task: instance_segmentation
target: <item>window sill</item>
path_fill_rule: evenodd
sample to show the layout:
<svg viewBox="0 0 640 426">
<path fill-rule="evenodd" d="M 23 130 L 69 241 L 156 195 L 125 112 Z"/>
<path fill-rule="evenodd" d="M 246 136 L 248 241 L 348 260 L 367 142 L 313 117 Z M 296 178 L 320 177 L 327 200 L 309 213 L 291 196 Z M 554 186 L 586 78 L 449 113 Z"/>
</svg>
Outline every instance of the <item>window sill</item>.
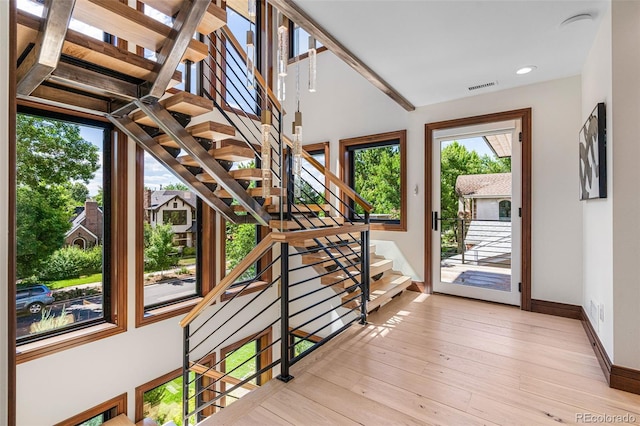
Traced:
<svg viewBox="0 0 640 426">
<path fill-rule="evenodd" d="M 26 362 L 72 348 L 78 346 L 105 338 L 113 336 L 126 331 L 126 327 L 110 323 L 104 323 L 97 325 L 88 327 L 34 342 L 27 343 L 17 346 L 16 351 L 16 364 L 20 364 Z"/>
<path fill-rule="evenodd" d="M 256 281 L 248 286 L 242 293 L 239 297 L 245 296 L 256 292 L 261 291 L 270 285 L 270 283 L 263 281 Z M 221 302 L 227 301 L 231 299 L 239 293 L 243 289 L 242 285 L 235 288 L 231 288 L 224 293 L 221 297 Z"/>
<path fill-rule="evenodd" d="M 147 310 L 144 311 L 142 318 L 137 318 L 136 327 L 139 327 L 168 319 L 177 316 L 188 313 L 192 308 L 202 300 L 202 297 L 197 297 L 186 300 L 177 302 L 169 305 Z"/>
</svg>

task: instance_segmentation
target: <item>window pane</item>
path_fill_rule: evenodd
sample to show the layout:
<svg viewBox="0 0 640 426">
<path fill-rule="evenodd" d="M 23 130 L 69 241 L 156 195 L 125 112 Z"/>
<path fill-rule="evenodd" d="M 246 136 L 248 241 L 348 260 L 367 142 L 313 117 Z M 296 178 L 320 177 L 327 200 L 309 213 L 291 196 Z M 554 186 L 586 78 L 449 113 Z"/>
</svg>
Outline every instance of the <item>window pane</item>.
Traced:
<svg viewBox="0 0 640 426">
<path fill-rule="evenodd" d="M 246 379 L 257 373 L 258 369 L 257 358 L 257 349 L 258 343 L 256 339 L 245 344 L 236 350 L 225 354 L 226 358 L 224 364 L 224 371 L 232 377 L 242 380 Z M 226 406 L 250 392 L 246 389 L 240 387 L 230 393 L 226 398 Z M 256 377 L 248 382 L 250 383 L 257 384 Z"/>
<path fill-rule="evenodd" d="M 257 93 L 254 88 L 250 89 L 247 88 L 247 73 L 246 64 L 230 42 L 226 41 L 226 62 L 225 74 L 226 72 L 225 97 L 226 101 L 229 106 L 251 113 L 257 113 Z M 254 40 L 258 33 L 255 27 L 244 15 L 227 6 L 227 26 L 238 41 L 245 53 L 247 50 L 246 35 L 248 30 L 254 30 Z"/>
<path fill-rule="evenodd" d="M 399 143 L 393 143 L 381 146 L 351 149 L 351 157 L 354 188 L 362 197 L 374 206 L 370 219 L 380 221 L 399 221 L 401 214 L 401 173 L 400 166 L 401 160 Z M 364 214 L 363 208 L 356 204 L 356 213 Z"/>
<path fill-rule="evenodd" d="M 143 393 L 143 416 L 154 420 L 159 426 L 172 421 L 178 426 L 183 426 L 182 416 L 183 400 L 183 382 L 182 375 L 157 387 Z M 196 389 L 195 382 L 193 373 L 190 373 L 189 384 L 189 394 L 194 396 Z M 195 408 L 194 404 L 195 398 L 190 398 L 191 403 L 190 411 Z M 190 419 L 189 424 L 195 424 L 195 419 Z"/>
<path fill-rule="evenodd" d="M 184 185 L 176 181 L 175 177 L 161 164 L 146 153 L 144 157 L 144 248 L 145 273 L 144 278 L 144 307 L 154 307 L 195 296 L 198 292 L 196 282 L 196 254 L 198 229 L 196 221 L 197 197 Z"/>
<path fill-rule="evenodd" d="M 225 275 L 230 272 L 242 261 L 257 244 L 257 225 L 251 224 L 234 224 L 226 221 L 225 257 L 226 261 L 225 267 L 226 269 Z M 249 280 L 255 277 L 258 271 L 256 263 L 250 267 L 238 278 L 237 282 Z"/>
<path fill-rule="evenodd" d="M 303 157 L 302 160 L 302 166 L 300 196 L 296 198 L 296 204 L 326 204 L 328 203 L 325 197 L 328 197 L 328 193 L 325 187 L 325 176 L 321 173 Z M 325 155 L 324 150 L 310 153 L 315 160 L 324 166 L 325 164 Z"/>
<path fill-rule="evenodd" d="M 290 55 L 292 58 L 303 54 L 307 53 L 309 49 L 309 33 L 302 28 L 297 25 L 294 25 L 293 44 L 293 51 Z M 316 40 L 316 49 L 317 49 L 323 46 L 320 42 Z"/>
<path fill-rule="evenodd" d="M 297 356 L 309 349 L 315 345 L 315 343 L 307 339 L 300 338 L 300 337 L 295 336 L 293 337 L 294 345 L 294 356 Z"/>
<path fill-rule="evenodd" d="M 79 424 L 78 426 L 98 426 L 102 425 L 106 420 L 104 412 L 86 421 Z"/>
<path fill-rule="evenodd" d="M 22 341 L 60 329 L 103 318 L 103 253 L 105 212 L 103 194 L 103 144 L 106 129 L 54 119 L 24 114 L 17 114 L 17 263 L 18 289 L 16 304 L 17 312 L 17 338 Z"/>
</svg>

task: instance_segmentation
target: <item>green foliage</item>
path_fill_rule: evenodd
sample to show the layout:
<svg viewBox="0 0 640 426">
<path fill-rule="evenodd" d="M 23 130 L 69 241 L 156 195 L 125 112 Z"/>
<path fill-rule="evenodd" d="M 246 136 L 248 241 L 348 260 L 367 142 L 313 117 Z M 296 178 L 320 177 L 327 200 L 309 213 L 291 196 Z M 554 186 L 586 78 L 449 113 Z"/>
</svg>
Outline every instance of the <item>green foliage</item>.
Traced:
<svg viewBox="0 0 640 426">
<path fill-rule="evenodd" d="M 75 182 L 68 185 L 70 193 L 72 199 L 76 205 L 84 205 L 85 201 L 89 198 L 89 191 L 86 185 L 80 182 Z"/>
<path fill-rule="evenodd" d="M 33 188 L 21 185 L 17 190 L 17 277 L 24 277 L 37 274 L 40 264 L 56 250 L 63 246 L 65 233 L 69 230 L 71 225 L 70 221 L 73 204 L 66 189 L 60 186 L 53 186 L 47 189 L 39 187 Z"/>
<path fill-rule="evenodd" d="M 301 178 L 296 184 L 300 189 L 300 194 L 295 200 L 295 204 L 302 204 L 311 205 L 315 204 L 320 205 L 328 203 L 325 199 L 324 194 L 320 193 L 315 189 L 312 186 L 309 182 Z"/>
<path fill-rule="evenodd" d="M 99 168 L 98 148 L 80 137 L 80 127 L 72 123 L 20 114 L 17 117 L 17 136 L 16 140 L 17 162 L 17 276 L 22 277 L 36 274 L 40 264 L 63 245 L 65 233 L 70 229 L 72 208 L 86 199 L 86 187 L 80 182 L 88 182 Z"/>
<path fill-rule="evenodd" d="M 457 141 L 454 141 L 441 150 L 441 216 L 444 218 L 454 218 L 458 217 L 458 195 L 455 191 L 455 185 L 457 177 L 461 175 L 503 173 L 511 172 L 511 158 L 493 158 L 487 155 L 479 156 L 477 152 L 468 150 L 465 146 Z"/>
<path fill-rule="evenodd" d="M 92 179 L 99 166 L 98 148 L 80 136 L 80 127 L 73 123 L 20 114 L 17 117 L 17 179 L 18 185 L 25 185 L 33 188 L 43 185 L 64 185 L 71 181 L 78 181 L 87 182 Z"/>
<path fill-rule="evenodd" d="M 398 146 L 387 146 L 375 148 L 357 150 L 354 152 L 355 176 L 354 190 L 374 206 L 373 214 L 388 214 L 393 219 L 400 219 L 401 193 L 401 185 L 400 154 Z M 356 211 L 361 214 L 365 213 L 360 206 L 356 206 Z"/>
<path fill-rule="evenodd" d="M 189 191 L 189 188 L 184 184 L 179 182 L 177 183 L 172 183 L 167 185 L 162 188 L 165 190 L 172 190 Z"/>
<path fill-rule="evenodd" d="M 147 261 L 147 269 L 153 271 L 164 270 L 169 268 L 175 264 L 175 256 L 176 251 L 173 245 L 173 235 L 172 227 L 169 223 L 164 225 L 158 225 L 152 229 L 149 239 L 148 247 L 145 250 L 145 257 Z"/>
<path fill-rule="evenodd" d="M 194 247 L 184 247 L 182 251 L 182 256 L 184 257 L 188 257 L 195 256 L 196 254 L 196 248 Z"/>
<path fill-rule="evenodd" d="M 225 244 L 226 264 L 226 271 L 227 273 L 237 266 L 256 245 L 256 235 L 257 229 L 256 225 L 250 224 L 234 224 L 226 221 L 226 240 Z M 257 272 L 254 264 L 238 278 L 239 281 L 246 280 L 255 277 Z"/>
<path fill-rule="evenodd" d="M 96 246 L 86 251 L 74 246 L 68 246 L 55 251 L 47 260 L 43 265 L 40 275 L 41 279 L 46 281 L 63 280 L 101 272 L 102 266 L 102 246 Z"/>
<path fill-rule="evenodd" d="M 98 205 L 102 208 L 104 204 L 104 192 L 102 187 L 100 187 L 98 191 L 98 192 L 94 198 Z"/>
</svg>

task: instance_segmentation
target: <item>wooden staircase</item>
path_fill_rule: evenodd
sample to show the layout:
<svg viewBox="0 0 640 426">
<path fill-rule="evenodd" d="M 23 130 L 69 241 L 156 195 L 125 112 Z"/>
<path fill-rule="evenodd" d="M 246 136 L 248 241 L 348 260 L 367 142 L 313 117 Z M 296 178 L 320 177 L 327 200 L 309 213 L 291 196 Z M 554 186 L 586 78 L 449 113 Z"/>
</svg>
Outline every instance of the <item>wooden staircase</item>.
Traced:
<svg viewBox="0 0 640 426">
<path fill-rule="evenodd" d="M 370 277 L 370 301 L 367 305 L 370 312 L 408 288 L 412 279 L 393 270 L 393 261 L 377 255 L 373 244 L 369 248 L 370 267 L 366 274 L 356 268 L 362 249 L 352 235 L 334 232 L 349 224 L 331 204 L 303 204 L 294 199 L 287 203 L 286 179 L 276 180 L 265 198 L 262 187 L 263 177 L 261 168 L 245 168 L 249 161 L 260 159 L 261 147 L 251 140 L 217 107 L 213 99 L 174 89 L 183 79 L 176 67 L 183 61 L 187 65 L 203 61 L 216 61 L 210 54 L 208 45 L 192 37 L 195 31 L 206 35 L 223 28 L 226 22 L 226 11 L 206 0 L 143 0 L 146 4 L 174 18 L 174 26 L 170 27 L 117 0 L 44 0 L 48 16 L 38 17 L 19 10 L 17 18 L 17 46 L 19 58 L 17 77 L 18 96 L 25 100 L 106 117 L 122 132 L 168 169 L 220 215 L 230 222 L 259 224 L 283 232 L 295 232 L 311 229 L 328 229 L 327 234 L 311 239 L 292 239 L 288 246 L 303 253 L 302 264 L 313 265 L 320 278 L 320 284 L 334 289 L 346 308 L 358 308 L 360 289 L 353 285 L 366 276 Z M 72 17 L 128 42 L 114 45 L 68 29 L 68 22 Z M 342 193 L 361 205 L 371 207 L 354 191 L 308 155 L 307 161 L 327 176 Z M 136 46 L 155 51 L 159 60 L 152 61 L 132 52 Z M 267 88 L 265 97 L 275 106 L 273 93 Z M 256 72 L 256 80 L 264 85 L 264 79 Z M 290 143 L 282 134 L 279 143 Z M 207 375 L 220 375 L 215 370 Z"/>
</svg>

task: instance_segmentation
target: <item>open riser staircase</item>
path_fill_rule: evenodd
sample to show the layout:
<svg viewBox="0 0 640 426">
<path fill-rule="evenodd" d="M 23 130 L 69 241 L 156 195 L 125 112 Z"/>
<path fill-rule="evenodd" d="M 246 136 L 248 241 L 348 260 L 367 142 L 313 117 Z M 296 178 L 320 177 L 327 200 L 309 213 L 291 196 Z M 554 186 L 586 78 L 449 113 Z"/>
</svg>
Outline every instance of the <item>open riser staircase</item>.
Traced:
<svg viewBox="0 0 640 426">
<path fill-rule="evenodd" d="M 369 233 L 369 204 L 305 151 L 302 176 L 293 177 L 292 141 L 283 133 L 285 112 L 257 69 L 253 88 L 248 89 L 244 67 L 246 56 L 226 24 L 226 11 L 208 1 L 150 0 L 143 2 L 174 19 L 172 28 L 117 0 L 45 0 L 42 17 L 18 11 L 18 96 L 24 99 L 106 117 L 121 131 L 174 174 L 227 221 L 262 225 L 272 230 L 181 322 L 185 335 L 184 364 L 185 420 L 200 421 L 275 376 L 286 381 L 290 379 L 289 367 L 355 322 L 365 323 L 367 314 L 410 286 L 412 280 L 393 269 L 393 260 L 377 255 Z M 260 342 L 251 358 L 234 365 L 224 347 L 241 340 Z M 186 69 L 196 62 L 200 64 L 196 94 L 176 89 L 183 77 L 176 67 L 183 62 Z M 67 28 L 72 17 L 109 33 L 118 43 L 97 40 Z M 270 164 L 263 166 L 261 111 L 270 111 L 272 120 L 269 130 Z M 157 61 L 151 61 L 131 51 L 134 45 L 156 52 Z M 264 169 L 269 169 L 268 190 L 264 190 Z M 239 374 L 246 365 L 256 365 L 249 373 Z M 246 280 L 246 271 L 255 267 L 255 274 Z"/>
</svg>

